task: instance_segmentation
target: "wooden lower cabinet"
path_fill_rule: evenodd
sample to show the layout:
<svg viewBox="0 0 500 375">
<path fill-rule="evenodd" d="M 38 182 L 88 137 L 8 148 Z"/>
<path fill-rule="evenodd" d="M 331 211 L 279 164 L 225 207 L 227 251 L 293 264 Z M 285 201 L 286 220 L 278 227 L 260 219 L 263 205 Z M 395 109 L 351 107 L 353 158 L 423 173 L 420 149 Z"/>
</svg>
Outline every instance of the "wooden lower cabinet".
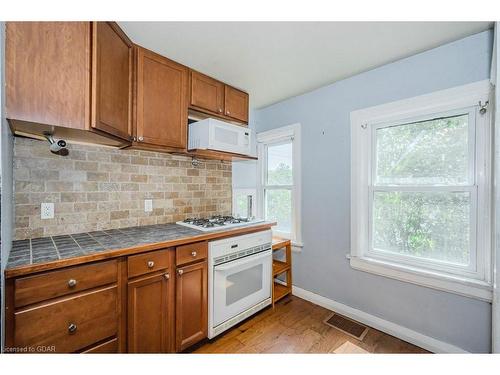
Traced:
<svg viewBox="0 0 500 375">
<path fill-rule="evenodd" d="M 81 352 L 84 354 L 102 354 L 117 353 L 118 351 L 118 341 L 117 337 L 112 339 L 108 340 L 91 347 Z"/>
<path fill-rule="evenodd" d="M 21 310 L 15 313 L 15 323 L 16 329 L 14 337 L 15 348 L 26 348 L 30 351 L 37 352 L 46 352 L 69 353 L 77 351 L 107 338 L 116 336 L 118 329 L 118 295 L 116 285 L 105 288 L 83 293 L 56 301 Z"/>
<path fill-rule="evenodd" d="M 151 275 L 143 276 L 128 283 L 128 353 L 164 353 L 172 351 L 172 339 L 173 329 L 171 323 L 173 319 L 174 294 L 173 285 L 169 278 L 169 274 L 167 272 Z"/>
<path fill-rule="evenodd" d="M 208 300 L 207 275 L 207 261 L 201 262 L 177 268 L 176 277 L 176 350 L 181 351 L 207 337 L 207 324 L 208 312 L 207 308 Z"/>
<path fill-rule="evenodd" d="M 183 350 L 207 337 L 208 303 L 208 284 L 207 257 L 208 243 L 204 241 L 181 246 L 151 251 L 133 255 L 58 269 L 6 280 L 6 352 L 19 352 L 26 348 L 26 352 L 94 353 L 126 352 L 133 353 L 169 353 Z"/>
</svg>

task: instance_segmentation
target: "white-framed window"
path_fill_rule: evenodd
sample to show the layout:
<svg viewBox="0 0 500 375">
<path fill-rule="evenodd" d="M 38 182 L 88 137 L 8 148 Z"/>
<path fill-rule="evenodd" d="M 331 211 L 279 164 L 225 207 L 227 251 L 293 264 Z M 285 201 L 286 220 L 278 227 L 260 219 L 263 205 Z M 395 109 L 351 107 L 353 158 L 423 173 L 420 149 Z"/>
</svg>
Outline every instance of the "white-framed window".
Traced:
<svg viewBox="0 0 500 375">
<path fill-rule="evenodd" d="M 485 300 L 491 300 L 491 128 L 488 108 L 483 106 L 488 102 L 490 89 L 488 80 L 352 112 L 351 123 L 351 267 L 364 271 Z"/>
<path fill-rule="evenodd" d="M 302 246 L 301 227 L 301 153 L 300 139 L 301 133 L 300 124 L 293 124 L 257 134 L 258 150 L 258 203 L 258 216 L 270 221 L 276 221 L 277 225 L 273 229 L 273 233 L 278 236 L 291 239 L 296 248 Z"/>
</svg>

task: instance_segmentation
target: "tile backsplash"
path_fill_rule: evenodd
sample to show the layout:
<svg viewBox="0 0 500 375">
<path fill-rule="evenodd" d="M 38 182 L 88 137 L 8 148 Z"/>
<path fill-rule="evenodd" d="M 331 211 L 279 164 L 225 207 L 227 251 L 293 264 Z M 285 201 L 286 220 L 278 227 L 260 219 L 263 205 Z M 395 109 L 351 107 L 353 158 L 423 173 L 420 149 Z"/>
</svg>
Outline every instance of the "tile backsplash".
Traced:
<svg viewBox="0 0 500 375">
<path fill-rule="evenodd" d="M 210 161 L 202 160 L 199 166 L 192 166 L 190 157 L 145 151 L 116 149 L 108 147 L 72 144 L 68 145 L 69 156 L 52 155 L 46 142 L 24 138 L 16 137 L 14 147 L 15 239 L 22 239 L 64 234 L 173 222 L 192 216 L 205 216 L 217 214 L 231 214 L 231 189 L 232 167 L 230 162 Z M 41 203 L 54 203 L 55 215 L 53 219 L 40 219 Z M 152 199 L 153 212 L 144 212 L 144 199 Z"/>
</svg>

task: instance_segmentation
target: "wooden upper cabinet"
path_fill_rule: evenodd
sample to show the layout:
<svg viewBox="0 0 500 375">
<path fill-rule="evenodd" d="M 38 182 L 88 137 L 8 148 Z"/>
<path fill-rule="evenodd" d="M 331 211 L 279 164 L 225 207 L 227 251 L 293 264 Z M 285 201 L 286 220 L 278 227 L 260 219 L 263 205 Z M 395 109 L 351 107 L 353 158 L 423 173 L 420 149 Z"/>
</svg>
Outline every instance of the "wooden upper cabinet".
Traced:
<svg viewBox="0 0 500 375">
<path fill-rule="evenodd" d="M 138 142 L 156 146 L 163 146 L 182 150 L 186 149 L 187 139 L 187 106 L 188 68 L 146 49 L 137 47 L 137 85 L 136 99 L 137 103 L 136 136 Z"/>
<path fill-rule="evenodd" d="M 119 145 L 130 141 L 131 134 L 132 76 L 132 44 L 115 23 L 109 22 L 7 22 L 6 30 L 6 115 L 15 131 L 38 135 L 48 131 L 65 138 L 90 142 Z"/>
<path fill-rule="evenodd" d="M 219 114 L 223 114 L 224 108 L 224 84 L 214 79 L 195 71 L 191 71 L 191 86 L 190 105 Z"/>
<path fill-rule="evenodd" d="M 205 75 L 192 70 L 190 72 L 190 97 L 189 106 L 193 109 L 197 111 L 213 114 L 217 117 L 228 120 L 235 120 L 239 123 L 248 123 L 249 97 L 247 93 L 243 92 Z"/>
<path fill-rule="evenodd" d="M 93 61 L 92 66 L 92 121 L 91 125 L 93 128 L 129 141 L 132 133 L 132 83 L 133 65 L 132 43 L 115 23 L 107 22 L 94 22 L 92 26 L 93 49 L 92 54 Z"/>
<path fill-rule="evenodd" d="M 91 46 L 89 22 L 7 22 L 6 27 L 6 66 L 5 70 L 6 82 L 6 117 L 10 119 L 69 128 L 85 130 L 90 122 L 90 54 Z"/>
<path fill-rule="evenodd" d="M 208 316 L 207 261 L 201 262 L 181 267 L 177 269 L 176 282 L 176 347 L 177 351 L 181 351 L 207 337 L 208 328 L 207 319 Z"/>
<path fill-rule="evenodd" d="M 236 89 L 230 86 L 226 85 L 224 99 L 225 97 L 225 115 L 232 118 L 245 122 L 248 122 L 248 116 L 249 98 L 248 94 L 242 91 Z"/>
</svg>

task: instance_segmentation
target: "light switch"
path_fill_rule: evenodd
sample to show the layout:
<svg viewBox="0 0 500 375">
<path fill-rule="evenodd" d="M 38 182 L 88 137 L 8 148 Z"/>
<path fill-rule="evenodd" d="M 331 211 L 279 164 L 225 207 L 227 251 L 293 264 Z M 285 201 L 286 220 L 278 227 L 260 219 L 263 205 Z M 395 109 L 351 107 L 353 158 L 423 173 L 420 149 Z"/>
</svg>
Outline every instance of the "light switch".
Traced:
<svg viewBox="0 0 500 375">
<path fill-rule="evenodd" d="M 41 219 L 53 219 L 54 217 L 54 203 L 41 203 Z"/>
<path fill-rule="evenodd" d="M 145 199 L 144 202 L 144 211 L 147 212 L 152 212 L 153 210 L 152 203 L 152 199 Z"/>
</svg>

